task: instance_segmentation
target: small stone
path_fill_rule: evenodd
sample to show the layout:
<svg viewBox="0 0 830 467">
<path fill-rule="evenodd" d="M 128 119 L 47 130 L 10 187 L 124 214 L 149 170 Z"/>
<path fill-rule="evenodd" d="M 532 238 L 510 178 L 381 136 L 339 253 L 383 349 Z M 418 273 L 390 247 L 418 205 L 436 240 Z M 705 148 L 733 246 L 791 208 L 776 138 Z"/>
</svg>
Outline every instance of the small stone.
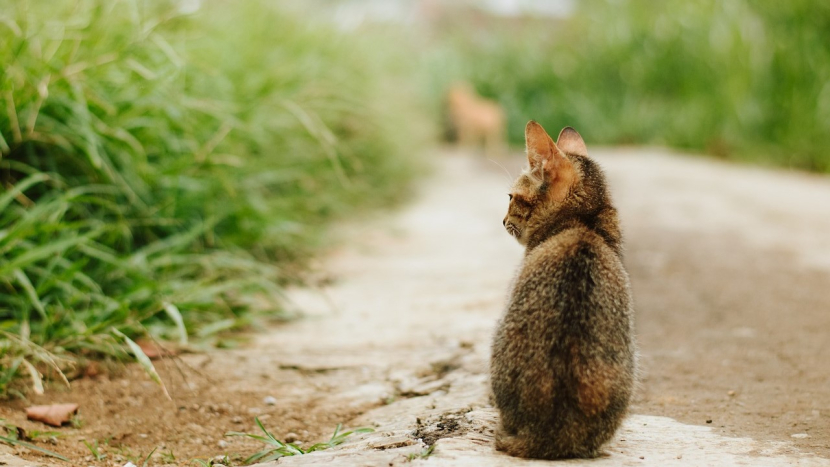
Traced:
<svg viewBox="0 0 830 467">
<path fill-rule="evenodd" d="M 643 456 L 639 456 L 639 459 L 643 460 L 646 458 Z"/>
<path fill-rule="evenodd" d="M 791 437 L 797 439 L 805 439 L 810 437 L 810 435 L 806 433 L 795 433 L 797 434 L 792 434 Z"/>
<path fill-rule="evenodd" d="M 234 416 L 231 421 L 235 424 L 241 424 L 243 421 L 242 417 L 240 416 Z"/>
<path fill-rule="evenodd" d="M 220 449 L 226 449 L 229 445 L 229 444 L 226 440 L 222 439 L 218 441 L 217 444 Z"/>
<path fill-rule="evenodd" d="M 226 461 L 226 456 L 222 455 L 218 455 L 213 457 L 210 461 L 211 465 L 222 464 Z"/>
<path fill-rule="evenodd" d="M 736 392 L 733 390 L 729 390 L 727 393 L 729 397 L 735 396 Z"/>
<path fill-rule="evenodd" d="M 295 432 L 290 432 L 285 435 L 285 442 L 290 443 L 294 443 L 298 440 L 298 436 Z"/>
<path fill-rule="evenodd" d="M 139 433 L 139 437 L 143 438 L 144 439 L 148 438 L 148 434 L 142 434 L 144 433 L 140 434 Z"/>
<path fill-rule="evenodd" d="M 679 454 L 675 457 L 678 459 L 682 459 L 682 454 Z"/>
<path fill-rule="evenodd" d="M 712 423 L 712 419 L 707 419 L 706 422 L 707 424 L 711 424 Z"/>
<path fill-rule="evenodd" d="M 277 404 L 277 400 L 275 397 L 271 396 L 266 396 L 263 400 L 264 405 L 273 406 Z"/>
</svg>

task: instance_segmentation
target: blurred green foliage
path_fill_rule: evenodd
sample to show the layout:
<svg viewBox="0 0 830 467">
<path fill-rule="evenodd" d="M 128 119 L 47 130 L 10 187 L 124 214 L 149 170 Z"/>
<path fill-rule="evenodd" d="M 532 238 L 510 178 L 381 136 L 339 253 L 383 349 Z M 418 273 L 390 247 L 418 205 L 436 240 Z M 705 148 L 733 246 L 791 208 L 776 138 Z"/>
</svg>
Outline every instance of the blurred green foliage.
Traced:
<svg viewBox="0 0 830 467">
<path fill-rule="evenodd" d="M 350 35 L 290 14 L 269 2 L 205 2 L 194 13 L 181 9 L 189 2 L 128 0 L 32 1 L 0 0 L 0 329 L 0 364 L 4 368 L 2 393 L 21 364 L 53 363 L 55 356 L 126 355 L 124 342 L 114 328 L 133 338 L 154 327 L 154 334 L 186 341 L 188 332 L 203 336 L 247 323 L 251 306 L 280 314 L 281 283 L 296 276 L 285 269 L 321 246 L 329 223 L 369 207 L 383 206 L 405 197 L 422 146 L 431 139 L 428 119 L 400 74 L 409 66 L 370 38 Z"/>
<path fill-rule="evenodd" d="M 705 151 L 718 156 L 830 172 L 830 14 L 829 3 L 810 0 L 779 1 L 769 0 L 746 0 L 722 1 L 581 0 L 572 18 L 489 19 L 474 15 L 444 27 L 434 59 L 444 79 L 470 79 L 481 93 L 499 100 L 509 113 L 511 141 L 521 144 L 523 124 L 531 118 L 551 127 L 574 126 L 592 143 L 652 143 Z"/>
</svg>

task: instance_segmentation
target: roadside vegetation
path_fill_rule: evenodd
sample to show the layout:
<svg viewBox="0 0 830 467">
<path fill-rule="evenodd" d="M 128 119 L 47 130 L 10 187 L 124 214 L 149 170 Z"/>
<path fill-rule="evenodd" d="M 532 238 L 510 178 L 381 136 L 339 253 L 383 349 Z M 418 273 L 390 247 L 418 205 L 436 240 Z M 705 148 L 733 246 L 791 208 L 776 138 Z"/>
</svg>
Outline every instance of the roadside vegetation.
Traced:
<svg viewBox="0 0 830 467">
<path fill-rule="evenodd" d="M 507 111 L 509 139 L 519 147 L 525 122 L 533 118 L 550 127 L 575 126 L 591 144 L 660 144 L 740 160 L 830 173 L 830 6 L 807 0 L 651 2 L 644 0 L 581 0 L 569 17 L 495 17 L 456 2 L 424 28 L 374 23 L 340 30 L 330 2 L 282 5 L 262 0 L 239 2 L 172 0 L 62 0 L 54 2 L 0 0 L 0 316 L 0 396 L 20 395 L 22 375 L 36 391 L 42 390 L 41 374 L 59 379 L 91 358 L 138 359 L 156 377 L 136 340 L 147 336 L 181 345 L 213 343 L 226 331 L 244 328 L 256 320 L 288 318 L 281 296 L 285 283 L 298 280 L 303 261 L 330 243 L 333 222 L 404 199 L 409 182 L 420 172 L 424 148 L 434 142 L 446 90 L 454 81 L 470 81 L 479 93 L 498 101 Z"/>
<path fill-rule="evenodd" d="M 280 293 L 283 283 L 296 279 L 296 265 L 326 243 L 330 222 L 402 199 L 417 167 L 417 159 L 432 130 L 414 92 L 396 74 L 407 72 L 406 63 L 372 41 L 299 18 L 269 2 L 206 2 L 191 12 L 188 1 L 91 0 L 48 2 L 0 0 L 0 267 L 0 394 L 15 393 L 16 375 L 26 375 L 38 391 L 41 374 L 59 375 L 77 361 L 106 356 L 124 359 L 137 348 L 131 341 L 146 334 L 185 345 L 194 335 L 203 340 L 219 332 L 246 326 L 257 309 L 275 318 L 284 317 Z"/>
<path fill-rule="evenodd" d="M 456 16 L 439 30 L 437 52 L 434 56 L 436 80 L 469 79 L 480 93 L 499 101 L 508 112 L 510 140 L 521 145 L 523 124 L 532 118 L 556 127 L 574 125 L 591 143 L 618 144 L 661 144 L 733 159 L 830 173 L 830 47 L 830 4 L 808 0 L 781 1 L 767 0 L 656 2 L 645 0 L 580 0 L 572 16 L 563 18 L 494 18 L 472 12 Z"/>
</svg>

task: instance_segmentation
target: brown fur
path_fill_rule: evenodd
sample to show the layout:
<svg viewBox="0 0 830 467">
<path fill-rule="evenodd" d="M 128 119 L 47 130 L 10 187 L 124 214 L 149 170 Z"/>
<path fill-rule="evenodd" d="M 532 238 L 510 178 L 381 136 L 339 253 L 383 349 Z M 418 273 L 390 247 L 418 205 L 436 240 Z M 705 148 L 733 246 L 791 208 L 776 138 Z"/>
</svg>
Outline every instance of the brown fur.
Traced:
<svg viewBox="0 0 830 467">
<path fill-rule="evenodd" d="M 502 417 L 496 435 L 496 447 L 513 456 L 549 459 L 598 456 L 602 445 L 612 438 L 626 413 L 635 383 L 636 349 L 633 334 L 633 314 L 628 277 L 621 261 L 621 238 L 616 211 L 611 203 L 604 176 L 596 163 L 590 159 L 581 136 L 570 127 L 563 129 L 556 144 L 538 123 L 530 121 L 526 129 L 527 153 L 530 168 L 515 181 L 507 214 L 503 222 L 507 231 L 526 247 L 524 261 L 514 281 L 505 314 L 497 327 L 492 348 L 491 380 L 495 403 Z"/>
<path fill-rule="evenodd" d="M 447 96 L 448 111 L 451 125 L 456 133 L 458 144 L 464 146 L 476 146 L 482 143 L 486 156 L 499 156 L 506 152 L 505 148 L 506 140 L 504 112 L 498 103 L 481 97 L 476 93 L 469 84 L 460 83 L 451 87 Z"/>
</svg>

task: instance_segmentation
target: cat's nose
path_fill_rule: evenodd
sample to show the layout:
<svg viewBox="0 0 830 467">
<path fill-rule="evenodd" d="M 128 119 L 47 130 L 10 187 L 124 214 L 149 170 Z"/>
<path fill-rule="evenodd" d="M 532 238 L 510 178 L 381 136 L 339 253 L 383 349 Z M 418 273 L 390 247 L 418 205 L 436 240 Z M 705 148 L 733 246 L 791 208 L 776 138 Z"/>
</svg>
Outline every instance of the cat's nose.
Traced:
<svg viewBox="0 0 830 467">
<path fill-rule="evenodd" d="M 503 219 L 503 226 L 506 226 L 506 219 Z"/>
</svg>

